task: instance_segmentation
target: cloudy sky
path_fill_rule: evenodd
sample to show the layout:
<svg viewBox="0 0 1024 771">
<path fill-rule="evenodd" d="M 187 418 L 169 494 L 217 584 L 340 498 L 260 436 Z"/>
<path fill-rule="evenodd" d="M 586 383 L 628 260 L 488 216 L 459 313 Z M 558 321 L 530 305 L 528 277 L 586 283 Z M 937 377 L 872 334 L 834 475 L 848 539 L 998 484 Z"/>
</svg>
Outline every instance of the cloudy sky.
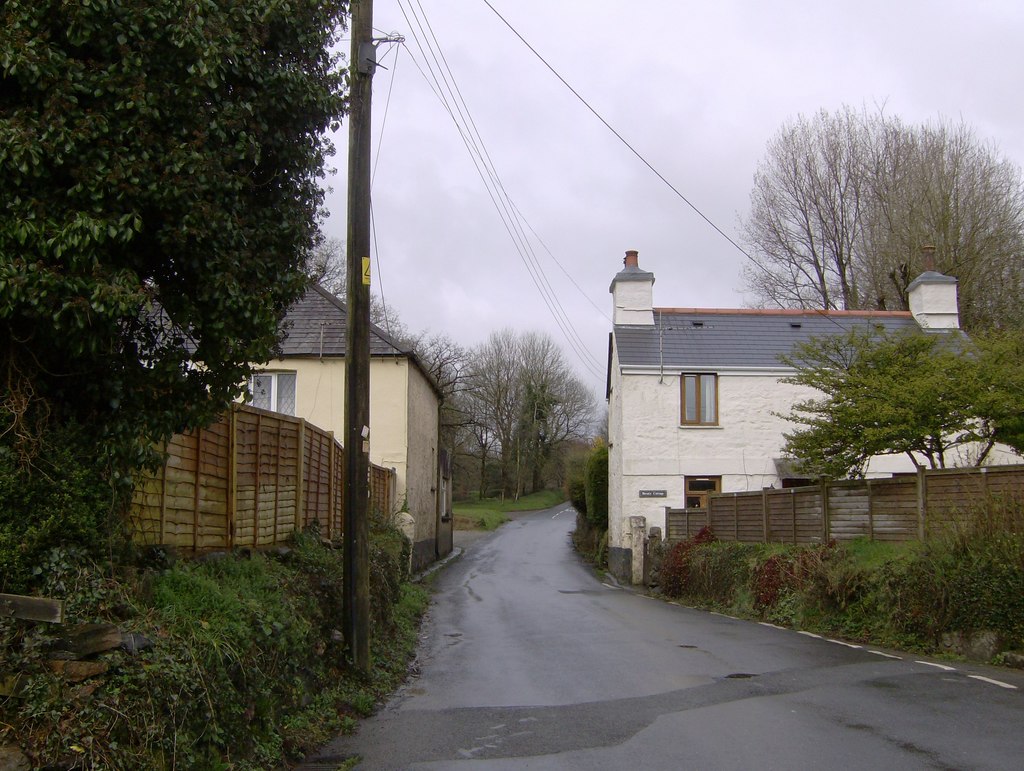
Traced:
<svg viewBox="0 0 1024 771">
<path fill-rule="evenodd" d="M 654 272 L 656 306 L 743 307 L 742 254 L 656 176 L 547 68 L 483 0 L 374 0 L 374 28 L 406 37 L 404 45 L 380 45 L 374 87 L 374 152 L 379 153 L 372 191 L 376 240 L 374 288 L 412 330 L 442 331 L 470 346 L 502 327 L 549 332 L 580 375 L 602 397 L 610 311 L 609 285 L 627 249 L 639 249 L 641 267 Z M 914 124 L 942 117 L 963 120 L 1017 164 L 1024 164 L 1024 4 L 1016 0 L 863 0 L 839 3 L 799 0 L 488 0 L 495 10 L 641 155 L 710 221 L 736 241 L 739 219 L 747 214 L 752 178 L 767 142 L 788 119 L 846 105 L 878 109 Z M 345 132 L 343 127 L 329 185 L 327 235 L 345 239 Z M 498 209 L 450 112 L 460 109 L 479 137 L 471 140 L 500 183 Z M 442 69 L 457 87 L 436 83 Z"/>
</svg>

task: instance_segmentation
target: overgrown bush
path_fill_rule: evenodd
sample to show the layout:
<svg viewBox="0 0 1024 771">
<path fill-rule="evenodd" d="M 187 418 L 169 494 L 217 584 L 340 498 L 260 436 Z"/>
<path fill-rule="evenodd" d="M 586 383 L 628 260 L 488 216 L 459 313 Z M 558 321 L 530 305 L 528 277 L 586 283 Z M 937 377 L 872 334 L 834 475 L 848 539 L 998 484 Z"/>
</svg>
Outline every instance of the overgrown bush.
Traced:
<svg viewBox="0 0 1024 771">
<path fill-rule="evenodd" d="M 577 512 L 576 526 L 571 536 L 574 548 L 585 559 L 596 567 L 603 569 L 607 567 L 608 534 L 606 529 L 601 529 L 593 526 L 584 514 Z"/>
<path fill-rule="evenodd" d="M 692 563 L 696 552 L 703 545 L 713 543 L 716 539 L 710 527 L 704 527 L 692 537 L 671 545 L 667 550 L 661 563 L 660 572 L 660 591 L 670 597 L 680 597 L 687 594 L 692 583 L 691 574 Z"/>
<path fill-rule="evenodd" d="M 314 748 L 364 715 L 404 677 L 407 659 L 416 644 L 416 619 L 428 602 L 424 590 L 401 584 L 403 573 L 384 525 L 371 528 L 374 607 L 373 637 L 374 671 L 368 680 L 348 670 L 340 634 L 342 573 L 341 553 L 323 546 L 315 534 L 297 536 L 291 549 L 276 556 L 237 554 L 195 562 L 182 561 L 156 572 L 104 566 L 60 550 L 50 553 L 39 591 L 66 600 L 67 625 L 104 622 L 146 637 L 153 645 L 133 654 L 117 649 L 98 658 L 108 669 L 79 685 L 52 672 L 44 651 L 61 628 L 0 619 L 0 658 L 23 678 L 20 698 L 0 701 L 0 741 L 20 744 L 36 765 L 123 769 L 215 768 L 232 769 L 271 769 Z"/>
<path fill-rule="evenodd" d="M 568 500 L 577 512 L 586 514 L 586 467 L 589 453 L 579 449 L 566 456 L 566 468 L 565 493 Z"/>
<path fill-rule="evenodd" d="M 69 547 L 96 556 L 122 545 L 118 516 L 125 506 L 126 493 L 108 482 L 103 468 L 79 449 L 87 439 L 74 426 L 46 435 L 35 456 L 29 459 L 21 456 L 12 444 L 0 443 L 0 566 L 0 591 L 10 593 L 28 593 L 32 582 L 32 576 L 48 552 L 54 548 Z"/>
<path fill-rule="evenodd" d="M 1002 641 L 1003 648 L 1024 649 L 1024 513 L 1018 501 L 995 501 L 957 520 L 960 524 L 926 543 L 890 544 L 861 540 L 805 546 L 749 545 L 715 542 L 711 533 L 703 531 L 688 541 L 665 544 L 658 580 L 661 593 L 704 607 L 727 609 L 733 613 L 868 642 L 920 650 L 937 650 L 947 643 L 944 636 L 990 632 Z"/>
<path fill-rule="evenodd" d="M 593 450 L 587 461 L 585 475 L 585 482 L 586 516 L 591 526 L 600 530 L 606 530 L 608 526 L 608 447 L 602 443 Z"/>
</svg>

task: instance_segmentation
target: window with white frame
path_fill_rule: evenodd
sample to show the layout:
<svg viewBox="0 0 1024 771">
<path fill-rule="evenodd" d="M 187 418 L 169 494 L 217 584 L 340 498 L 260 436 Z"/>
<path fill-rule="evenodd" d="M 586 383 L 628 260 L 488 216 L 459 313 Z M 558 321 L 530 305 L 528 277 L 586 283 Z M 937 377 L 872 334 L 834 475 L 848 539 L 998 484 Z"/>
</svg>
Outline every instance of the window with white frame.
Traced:
<svg viewBox="0 0 1024 771">
<path fill-rule="evenodd" d="M 683 373 L 681 377 L 681 425 L 718 425 L 718 408 L 717 375 L 708 373 Z"/>
<path fill-rule="evenodd" d="M 296 372 L 257 372 L 252 377 L 250 382 L 251 402 L 252 406 L 292 416 L 295 415 Z"/>
</svg>

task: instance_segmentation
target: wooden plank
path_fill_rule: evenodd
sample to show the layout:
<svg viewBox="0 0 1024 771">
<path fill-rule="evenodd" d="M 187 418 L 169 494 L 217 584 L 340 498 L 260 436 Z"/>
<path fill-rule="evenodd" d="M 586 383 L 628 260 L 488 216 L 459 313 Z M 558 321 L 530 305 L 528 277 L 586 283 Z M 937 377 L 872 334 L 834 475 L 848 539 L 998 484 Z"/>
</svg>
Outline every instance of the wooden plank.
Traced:
<svg viewBox="0 0 1024 771">
<path fill-rule="evenodd" d="M 252 539 L 251 544 L 254 548 L 259 546 L 260 495 L 260 491 L 262 480 L 262 426 L 263 414 L 261 412 L 256 414 L 255 449 L 255 487 L 256 491 L 254 497 L 253 524 Z"/>
<path fill-rule="evenodd" d="M 80 659 L 99 653 L 118 648 L 121 644 L 122 639 L 120 630 L 112 624 L 82 624 L 66 630 L 54 643 L 53 658 L 63 658 Z"/>
<path fill-rule="evenodd" d="M 797 542 L 797 512 L 795 488 L 791 488 L 790 498 L 792 519 L 792 535 L 794 546 Z"/>
<path fill-rule="evenodd" d="M 301 420 L 298 425 L 297 443 L 296 478 L 295 491 L 296 489 L 295 509 L 296 513 L 295 522 L 296 529 L 300 528 L 304 517 L 303 507 L 306 483 L 305 476 L 305 434 L 306 420 Z"/>
<path fill-rule="evenodd" d="M 203 436 L 203 430 L 201 427 L 196 434 L 196 449 L 197 459 L 194 484 L 193 519 L 194 528 L 193 533 L 193 548 L 198 550 L 199 544 L 199 507 L 201 488 L 200 473 L 201 475 L 199 459 L 201 455 Z"/>
<path fill-rule="evenodd" d="M 63 622 L 63 601 L 45 598 L 31 597 L 19 595 L 0 593 L 0 616 L 15 618 L 32 621 L 59 624 Z"/>
<path fill-rule="evenodd" d="M 168 444 L 165 440 L 164 447 L 164 461 L 161 472 L 160 487 L 159 531 L 157 543 L 161 543 L 164 537 L 166 516 L 167 494 L 168 450 Z"/>
</svg>

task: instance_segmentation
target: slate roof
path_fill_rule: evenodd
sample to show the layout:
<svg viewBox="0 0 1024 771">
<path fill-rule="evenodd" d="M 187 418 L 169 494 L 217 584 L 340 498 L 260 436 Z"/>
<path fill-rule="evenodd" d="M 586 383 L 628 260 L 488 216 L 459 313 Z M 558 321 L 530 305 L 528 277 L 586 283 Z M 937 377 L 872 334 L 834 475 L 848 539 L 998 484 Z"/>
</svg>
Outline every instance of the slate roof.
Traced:
<svg viewBox="0 0 1024 771">
<path fill-rule="evenodd" d="M 857 311 L 741 310 L 654 308 L 655 326 L 615 325 L 614 332 L 620 366 L 708 369 L 731 368 L 780 368 L 779 356 L 790 352 L 795 344 L 826 335 L 843 334 L 855 326 L 874 325 L 888 332 L 918 328 L 910 312 L 876 311 Z"/>
<path fill-rule="evenodd" d="M 303 297 L 289 308 L 282 323 L 283 336 L 278 349 L 282 358 L 297 357 L 344 357 L 346 353 L 347 312 L 345 304 L 334 295 L 317 285 L 313 285 L 307 289 Z M 411 352 L 400 347 L 380 327 L 370 324 L 370 356 L 413 357 Z"/>
</svg>

